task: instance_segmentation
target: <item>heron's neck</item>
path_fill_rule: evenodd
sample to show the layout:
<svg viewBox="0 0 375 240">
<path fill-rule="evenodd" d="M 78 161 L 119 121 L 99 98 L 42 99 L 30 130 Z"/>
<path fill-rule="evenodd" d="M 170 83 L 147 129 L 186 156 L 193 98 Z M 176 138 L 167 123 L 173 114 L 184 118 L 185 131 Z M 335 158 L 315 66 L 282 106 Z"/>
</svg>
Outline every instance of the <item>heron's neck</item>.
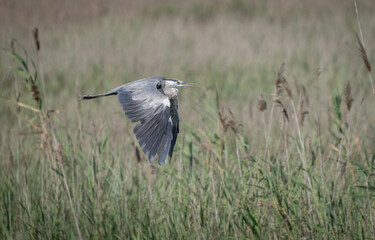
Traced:
<svg viewBox="0 0 375 240">
<path fill-rule="evenodd" d="M 177 97 L 178 93 L 178 89 L 176 88 L 165 88 L 164 90 L 164 94 L 170 99 Z"/>
</svg>

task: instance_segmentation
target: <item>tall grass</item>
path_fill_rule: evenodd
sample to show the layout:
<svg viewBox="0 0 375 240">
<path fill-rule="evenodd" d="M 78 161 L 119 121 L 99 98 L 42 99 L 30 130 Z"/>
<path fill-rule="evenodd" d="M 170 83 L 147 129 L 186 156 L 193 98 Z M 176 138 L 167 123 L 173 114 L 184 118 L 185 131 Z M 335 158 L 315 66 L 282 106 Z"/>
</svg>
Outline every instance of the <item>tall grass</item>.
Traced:
<svg viewBox="0 0 375 240">
<path fill-rule="evenodd" d="M 116 76 L 107 61 L 102 65 L 95 63 L 81 63 L 84 70 L 71 80 L 67 78 L 75 74 L 61 72 L 44 45 L 41 36 L 37 37 L 36 45 L 25 49 L 16 41 L 6 47 L 13 73 L 3 80 L 11 82 L 12 88 L 2 92 L 4 99 L 1 107 L 10 115 L 5 117 L 1 143 L 2 159 L 0 163 L 0 239 L 11 239 L 222 239 L 371 239 L 375 238 L 375 218 L 374 207 L 375 187 L 374 116 L 371 86 L 357 70 L 365 53 L 370 67 L 371 53 L 358 38 L 360 53 L 356 52 L 353 33 L 353 50 L 357 55 L 356 62 L 350 66 L 342 66 L 343 60 L 332 63 L 331 68 L 338 70 L 330 73 L 330 67 L 320 70 L 310 69 L 309 51 L 304 48 L 292 53 L 286 64 L 274 61 L 265 67 L 263 60 L 254 61 L 257 69 L 248 69 L 250 64 L 239 63 L 251 55 L 232 55 L 224 50 L 219 55 L 232 58 L 227 65 L 220 56 L 216 60 L 208 57 L 216 47 L 207 45 L 210 34 L 203 36 L 203 42 L 193 39 L 184 43 L 196 52 L 194 41 L 209 47 L 198 54 L 187 53 L 186 57 L 196 56 L 200 66 L 192 60 L 183 60 L 192 63 L 191 67 L 176 67 L 169 71 L 184 77 L 197 79 L 203 88 L 194 92 L 184 88 L 180 95 L 181 130 L 173 156 L 168 165 L 149 164 L 142 154 L 132 133 L 133 124 L 124 117 L 115 99 L 107 99 L 83 104 L 78 101 L 78 94 L 89 89 L 105 90 L 113 84 L 107 79 Z M 230 19 L 225 11 L 208 4 L 197 13 L 198 19 L 186 28 L 210 30 L 209 26 L 219 29 L 209 18 L 216 18 L 219 22 Z M 137 59 L 140 49 L 130 49 L 126 59 L 134 58 L 134 68 L 121 70 L 120 76 L 128 79 L 139 74 L 141 65 L 151 72 L 158 63 L 151 60 Z M 181 24 L 174 4 L 144 11 L 154 13 L 149 20 L 167 24 L 164 14 Z M 132 24 L 141 24 L 127 37 L 136 39 L 148 34 L 155 35 L 149 21 L 136 19 Z M 234 11 L 235 17 L 244 20 L 250 17 L 243 13 L 249 7 L 243 1 L 234 1 L 228 11 Z M 163 62 L 162 71 L 167 72 L 170 60 L 158 53 L 169 48 L 160 42 L 161 49 L 144 48 L 153 51 L 157 60 Z M 269 15 L 266 5 L 259 4 L 259 11 Z M 355 72 L 356 79 L 338 78 Z M 178 59 L 184 52 L 171 53 L 173 59 Z M 228 46 L 227 38 L 219 38 L 223 45 Z M 264 59 L 269 60 L 273 51 L 265 53 Z M 232 37 L 235 43 L 242 43 L 244 39 Z M 208 19 L 200 11 L 211 13 Z M 261 86 L 254 91 L 254 81 Z M 212 36 L 225 34 L 213 31 Z M 199 28 L 198 24 L 212 24 Z M 306 57 L 305 63 L 296 63 Z M 180 39 L 173 34 L 167 36 Z M 253 73 L 258 79 L 250 78 Z M 53 71 L 45 67 L 53 66 Z"/>
</svg>

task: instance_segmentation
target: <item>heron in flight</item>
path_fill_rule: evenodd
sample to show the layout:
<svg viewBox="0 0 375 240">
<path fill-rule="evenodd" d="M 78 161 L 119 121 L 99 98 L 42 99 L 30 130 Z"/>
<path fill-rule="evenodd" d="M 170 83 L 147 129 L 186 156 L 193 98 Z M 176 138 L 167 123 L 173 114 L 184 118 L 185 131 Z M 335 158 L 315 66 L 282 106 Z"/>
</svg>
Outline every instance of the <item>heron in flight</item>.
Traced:
<svg viewBox="0 0 375 240">
<path fill-rule="evenodd" d="M 115 88 L 103 94 L 89 95 L 84 95 L 79 99 L 86 100 L 113 95 L 118 95 L 118 100 L 128 118 L 133 122 L 139 122 L 134 129 L 134 133 L 140 145 L 151 163 L 158 153 L 158 164 L 162 163 L 166 164 L 168 156 L 172 157 L 173 150 L 175 145 L 177 136 L 179 132 L 179 120 L 177 100 L 178 91 L 178 87 L 198 86 L 197 84 L 187 83 L 177 79 L 169 79 L 157 76 L 134 81 Z"/>
</svg>

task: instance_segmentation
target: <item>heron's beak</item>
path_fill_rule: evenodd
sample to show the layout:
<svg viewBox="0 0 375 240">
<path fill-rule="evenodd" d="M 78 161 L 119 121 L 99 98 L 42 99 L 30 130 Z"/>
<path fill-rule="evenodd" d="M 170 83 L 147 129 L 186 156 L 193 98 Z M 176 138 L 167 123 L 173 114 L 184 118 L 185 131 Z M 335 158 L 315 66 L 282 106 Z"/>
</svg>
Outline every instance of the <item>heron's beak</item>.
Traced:
<svg viewBox="0 0 375 240">
<path fill-rule="evenodd" d="M 178 86 L 181 87 L 199 87 L 199 85 L 198 84 L 190 83 L 183 82 Z"/>
</svg>

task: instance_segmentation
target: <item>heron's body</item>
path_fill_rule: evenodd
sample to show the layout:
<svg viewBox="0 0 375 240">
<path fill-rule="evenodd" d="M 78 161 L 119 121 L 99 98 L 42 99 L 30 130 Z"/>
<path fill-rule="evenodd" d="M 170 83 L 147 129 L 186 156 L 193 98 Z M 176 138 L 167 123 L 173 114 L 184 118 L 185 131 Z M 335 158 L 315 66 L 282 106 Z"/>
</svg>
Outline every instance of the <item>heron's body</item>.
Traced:
<svg viewBox="0 0 375 240">
<path fill-rule="evenodd" d="M 80 99 L 90 99 L 113 95 L 117 95 L 120 103 L 125 113 L 132 122 L 139 122 L 133 130 L 139 143 L 144 152 L 151 163 L 156 155 L 158 153 L 158 160 L 159 164 L 167 162 L 168 155 L 172 156 L 173 151 L 179 131 L 179 120 L 177 100 L 178 91 L 177 87 L 186 86 L 194 86 L 195 84 L 186 83 L 176 79 L 168 79 L 161 77 L 150 77 L 125 84 L 103 94 L 91 95 L 85 95 Z"/>
</svg>

